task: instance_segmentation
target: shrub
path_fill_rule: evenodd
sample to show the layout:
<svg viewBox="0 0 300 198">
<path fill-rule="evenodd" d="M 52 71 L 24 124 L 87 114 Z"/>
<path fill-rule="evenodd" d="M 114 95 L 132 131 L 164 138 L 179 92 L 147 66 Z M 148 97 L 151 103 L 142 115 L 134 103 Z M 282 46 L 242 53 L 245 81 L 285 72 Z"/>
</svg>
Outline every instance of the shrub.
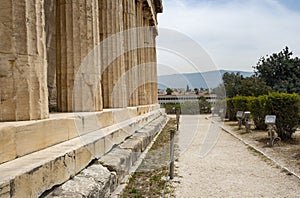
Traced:
<svg viewBox="0 0 300 198">
<path fill-rule="evenodd" d="M 251 111 L 251 115 L 255 125 L 256 129 L 265 130 L 266 126 L 264 122 L 266 115 L 276 115 L 276 123 L 277 131 L 279 136 L 282 140 L 289 139 L 295 131 L 299 123 L 300 113 L 300 99 L 299 95 L 295 94 L 279 93 L 271 93 L 268 95 L 264 95 L 257 97 L 246 97 L 238 96 L 231 99 L 227 100 L 227 112 L 229 112 L 232 120 L 232 113 L 236 114 L 237 111 L 243 111 L 247 110 Z"/>
<path fill-rule="evenodd" d="M 265 130 L 266 128 L 265 121 L 265 117 L 267 114 L 265 111 L 265 106 L 268 98 L 267 95 L 263 95 L 258 97 L 250 99 L 249 102 L 249 110 L 251 111 L 251 115 L 256 128 L 256 129 L 261 130 Z"/>
<path fill-rule="evenodd" d="M 268 95 L 268 98 L 266 102 L 265 111 L 266 114 L 271 114 L 276 115 L 276 122 L 277 132 L 280 138 L 284 140 L 287 139 L 291 138 L 292 135 L 296 130 L 298 124 L 299 114 L 298 106 L 299 102 L 299 97 L 297 94 L 277 93 L 272 93 Z"/>
<path fill-rule="evenodd" d="M 232 98 L 227 98 L 226 101 L 227 105 L 226 112 L 226 116 L 230 121 L 234 121 L 238 120 L 236 118 L 236 111 L 235 113 L 234 109 L 235 111 Z"/>
<path fill-rule="evenodd" d="M 242 96 L 235 96 L 237 97 L 229 98 L 227 100 L 227 115 L 229 120 L 231 121 L 235 121 L 237 120 L 236 115 L 237 111 L 250 111 L 249 106 L 250 101 L 256 97 Z"/>
</svg>

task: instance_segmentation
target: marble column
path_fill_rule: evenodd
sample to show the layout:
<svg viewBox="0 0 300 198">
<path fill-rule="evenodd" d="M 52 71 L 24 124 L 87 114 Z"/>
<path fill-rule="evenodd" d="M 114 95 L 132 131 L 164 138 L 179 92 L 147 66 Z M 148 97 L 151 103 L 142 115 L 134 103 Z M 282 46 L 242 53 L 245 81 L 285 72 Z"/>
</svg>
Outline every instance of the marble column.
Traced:
<svg viewBox="0 0 300 198">
<path fill-rule="evenodd" d="M 102 72 L 101 70 L 102 77 L 103 103 L 104 108 L 116 108 L 127 107 L 128 101 L 126 94 L 126 86 L 125 79 L 121 78 L 125 71 L 125 64 L 123 52 L 124 52 L 124 38 L 123 34 L 119 34 L 123 31 L 123 0 L 99 0 L 99 18 L 101 49 L 101 60 Z"/>
<path fill-rule="evenodd" d="M 152 80 L 151 78 L 152 84 L 151 86 L 152 90 L 152 104 L 157 104 L 158 102 L 158 90 L 157 67 L 157 59 L 156 48 L 156 44 L 157 30 L 155 26 L 152 26 L 151 31 L 151 42 L 152 40 L 151 47 L 152 45 L 151 54 L 151 59 L 152 65 L 151 72 Z"/>
<path fill-rule="evenodd" d="M 93 49 L 100 43 L 99 32 L 99 23 L 98 0 L 80 0 L 76 1 L 70 0 L 62 0 L 57 3 L 57 19 L 58 23 L 57 32 L 57 86 L 58 90 L 57 95 L 58 110 L 64 112 L 69 112 L 76 111 L 80 112 L 85 111 L 98 111 L 102 110 L 102 99 L 100 79 L 99 75 L 100 75 L 99 51 Z"/>
<path fill-rule="evenodd" d="M 126 82 L 127 90 L 128 106 L 137 106 L 138 104 L 138 93 L 136 89 L 138 88 L 138 74 L 136 66 L 137 66 L 137 47 L 136 14 L 136 1 L 134 0 L 123 0 L 124 24 L 124 47 L 125 52 L 124 56 L 125 58 Z"/>
<path fill-rule="evenodd" d="M 144 47 L 145 45 L 145 35 L 144 30 L 145 32 L 144 25 L 144 11 L 143 9 L 144 5 L 144 1 L 137 1 L 137 9 L 136 13 L 138 32 L 137 38 L 138 48 L 138 63 L 137 61 L 138 69 L 138 104 L 141 105 L 147 105 L 146 100 L 145 77 L 145 51 Z"/>
<path fill-rule="evenodd" d="M 9 121 L 30 120 L 48 118 L 48 95 L 46 77 L 47 77 L 46 44 L 45 31 L 44 0 L 26 0 L 8 0 L 6 1 L 1 1 L 0 8 L 0 35 L 1 39 L 0 46 L 0 121 Z"/>
<path fill-rule="evenodd" d="M 145 102 L 147 104 L 152 104 L 152 63 L 152 39 L 151 28 L 151 24 L 150 22 L 152 18 L 151 13 L 148 7 L 144 7 L 144 40 L 145 44 L 144 48 L 145 58 L 145 95 L 146 93 Z"/>
<path fill-rule="evenodd" d="M 56 77 L 56 1 L 58 0 L 46 0 L 45 2 L 44 0 L 45 16 L 45 25 L 46 39 L 47 61 L 47 78 L 48 96 L 49 108 L 50 112 L 53 111 L 57 111 L 57 98 Z"/>
</svg>

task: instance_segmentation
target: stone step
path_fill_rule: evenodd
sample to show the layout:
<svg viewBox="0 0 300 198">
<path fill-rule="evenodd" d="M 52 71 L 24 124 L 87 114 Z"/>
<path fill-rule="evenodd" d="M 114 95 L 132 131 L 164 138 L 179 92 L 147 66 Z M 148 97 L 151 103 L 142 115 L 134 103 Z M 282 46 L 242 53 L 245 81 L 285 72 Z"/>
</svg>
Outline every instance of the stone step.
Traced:
<svg viewBox="0 0 300 198">
<path fill-rule="evenodd" d="M 51 114 L 49 119 L 33 121 L 7 122 L 0 122 L 0 164 L 49 147 L 81 136 L 88 133 L 120 123 L 127 120 L 133 119 L 138 116 L 151 112 L 151 111 L 159 109 L 159 105 L 148 105 L 146 106 L 131 107 L 119 109 L 106 109 L 100 112 L 89 112 L 67 113 L 61 113 Z"/>
<path fill-rule="evenodd" d="M 99 159 L 95 160 L 92 164 L 73 178 L 62 185 L 44 194 L 43 197 L 48 198 L 65 197 L 110 197 L 113 192 L 123 179 L 129 172 L 130 168 L 134 165 L 138 158 L 145 149 L 145 144 L 142 143 L 146 141 L 149 145 L 148 136 L 152 140 L 157 133 L 161 130 L 166 123 L 167 118 L 164 114 L 158 118 L 152 121 L 141 129 L 137 131 L 130 137 Z M 143 136 L 138 136 L 135 134 L 143 134 Z"/>
<path fill-rule="evenodd" d="M 134 134 L 136 130 L 143 128 L 146 124 L 158 118 L 165 113 L 163 110 L 153 110 L 148 113 L 144 112 L 144 114 L 125 120 L 121 121 L 110 126 L 89 132 L 75 138 L 69 140 L 23 156 L 2 164 L 0 166 L 0 198 L 5 197 L 37 197 L 54 186 L 61 184 L 73 177 L 78 173 L 89 165 L 91 161 L 99 158 L 126 139 Z M 26 139 L 30 142 L 30 137 Z M 44 131 L 42 127 L 40 131 Z"/>
</svg>

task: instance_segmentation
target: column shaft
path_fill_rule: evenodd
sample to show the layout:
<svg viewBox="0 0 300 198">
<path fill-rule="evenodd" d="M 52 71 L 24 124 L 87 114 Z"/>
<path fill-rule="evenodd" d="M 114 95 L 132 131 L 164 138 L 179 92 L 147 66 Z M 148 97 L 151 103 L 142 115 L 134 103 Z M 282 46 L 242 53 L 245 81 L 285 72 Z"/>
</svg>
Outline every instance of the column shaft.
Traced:
<svg viewBox="0 0 300 198">
<path fill-rule="evenodd" d="M 57 64 L 58 110 L 63 112 L 82 111 L 98 111 L 102 110 L 102 103 L 100 79 L 100 66 L 98 62 L 99 58 L 99 52 L 93 49 L 99 44 L 99 25 L 98 0 L 82 0 L 78 1 L 66 0 L 57 2 L 57 19 L 58 23 L 57 38 Z"/>
<path fill-rule="evenodd" d="M 124 31 L 125 31 L 124 35 L 125 43 L 124 41 L 125 53 L 124 55 L 125 59 L 126 79 L 127 93 L 127 98 L 129 99 L 128 104 L 130 106 L 137 106 L 138 104 L 138 92 L 134 90 L 138 88 L 138 74 L 136 66 L 137 66 L 137 51 L 135 48 L 137 47 L 137 43 L 136 20 L 136 5 L 135 0 L 123 0 L 124 22 Z"/>
<path fill-rule="evenodd" d="M 99 0 L 99 12 L 100 30 L 101 52 L 102 77 L 103 99 L 103 104 L 104 108 L 114 108 L 127 107 L 128 101 L 126 94 L 126 86 L 125 79 L 120 77 L 125 73 L 125 64 L 124 55 L 121 54 L 124 52 L 124 39 L 122 34 L 119 33 L 123 31 L 123 0 Z"/>
<path fill-rule="evenodd" d="M 145 38 L 144 29 L 144 21 L 143 6 L 144 6 L 142 1 L 138 1 L 137 4 L 137 10 L 136 14 L 137 20 L 137 27 L 139 27 L 138 31 L 138 36 L 137 38 L 139 50 L 138 48 L 138 87 L 138 93 L 139 105 L 146 105 L 146 101 L 145 78 L 145 66 L 143 65 L 145 62 L 145 51 L 144 47 L 145 45 L 145 41 L 144 36 Z"/>
<path fill-rule="evenodd" d="M 0 3 L 0 35 L 1 39 L 0 46 L 0 121 L 12 121 L 25 120 L 42 119 L 48 117 L 48 95 L 46 78 L 47 76 L 46 45 L 45 30 L 44 1 L 24 0 L 12 1 L 14 0 L 7 0 Z"/>
</svg>

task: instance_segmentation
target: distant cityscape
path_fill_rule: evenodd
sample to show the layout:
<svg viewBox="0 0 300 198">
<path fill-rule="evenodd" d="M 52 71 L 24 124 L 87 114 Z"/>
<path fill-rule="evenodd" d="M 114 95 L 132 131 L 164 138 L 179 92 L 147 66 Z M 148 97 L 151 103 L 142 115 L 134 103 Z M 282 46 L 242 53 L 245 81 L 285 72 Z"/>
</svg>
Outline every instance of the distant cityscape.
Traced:
<svg viewBox="0 0 300 198">
<path fill-rule="evenodd" d="M 196 88 L 190 89 L 188 85 L 187 84 L 187 88 L 175 88 L 159 89 L 158 92 L 158 100 L 159 104 L 172 104 L 188 102 L 196 102 L 200 100 L 201 98 L 208 102 L 214 105 L 217 99 L 217 95 L 216 94 L 212 94 L 209 89 L 199 88 L 201 89 Z"/>
</svg>

